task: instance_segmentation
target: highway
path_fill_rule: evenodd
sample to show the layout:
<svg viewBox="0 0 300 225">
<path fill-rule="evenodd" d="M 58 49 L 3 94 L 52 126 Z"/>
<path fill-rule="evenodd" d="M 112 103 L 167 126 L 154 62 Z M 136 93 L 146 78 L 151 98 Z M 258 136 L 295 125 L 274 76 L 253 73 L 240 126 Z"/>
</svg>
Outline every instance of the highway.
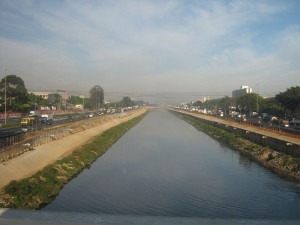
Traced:
<svg viewBox="0 0 300 225">
<path fill-rule="evenodd" d="M 70 123 L 74 121 L 82 120 L 90 118 L 91 113 L 86 113 L 82 114 L 62 115 L 54 115 L 54 120 L 52 124 L 48 124 L 42 123 L 36 127 L 28 126 L 22 127 L 19 125 L 18 127 L 6 128 L 0 128 L 0 147 L 10 145 L 14 142 L 11 142 L 8 140 L 10 136 L 11 137 L 20 135 L 20 134 L 36 130 L 41 130 L 49 128 L 53 126 L 59 125 L 61 124 Z M 20 124 L 20 118 L 15 118 L 7 120 L 7 124 Z M 97 116 L 102 116 L 99 114 L 93 113 L 92 117 Z M 5 120 L 0 120 L 0 123 L 3 124 Z"/>
</svg>

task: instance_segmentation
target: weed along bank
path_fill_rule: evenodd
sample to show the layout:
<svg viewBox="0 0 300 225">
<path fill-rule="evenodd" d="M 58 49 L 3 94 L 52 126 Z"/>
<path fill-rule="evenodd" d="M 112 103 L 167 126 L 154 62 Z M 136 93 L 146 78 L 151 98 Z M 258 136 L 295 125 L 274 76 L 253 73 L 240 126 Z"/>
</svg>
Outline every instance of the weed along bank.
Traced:
<svg viewBox="0 0 300 225">
<path fill-rule="evenodd" d="M 96 136 L 95 132 L 88 136 L 91 138 L 94 137 L 92 140 L 87 142 L 80 147 L 66 151 L 67 156 L 63 157 L 56 161 L 42 168 L 32 175 L 25 178 L 11 181 L 10 183 L 2 188 L 0 196 L 0 207 L 30 209 L 37 209 L 51 201 L 60 191 L 65 184 L 84 169 L 89 166 L 100 156 L 114 143 L 131 128 L 137 124 L 146 114 L 146 110 L 141 110 L 137 115 L 133 115 L 127 119 L 122 118 L 124 121 L 129 120 L 118 125 L 118 120 L 114 120 L 110 121 L 111 128 Z M 19 160 L 17 158 L 12 160 Z"/>
<path fill-rule="evenodd" d="M 65 185 L 59 194 L 52 202 L 41 209 L 43 212 L 52 211 L 102 213 L 114 215 L 124 214 L 129 215 L 214 218 L 293 219 L 299 219 L 299 212 L 300 188 L 297 183 L 282 178 L 278 175 L 263 167 L 247 156 L 222 143 L 196 128 L 191 124 L 164 109 L 148 111 L 148 115 L 111 146 L 109 150 L 92 164 L 90 168 L 85 170 Z M 229 143 L 233 141 L 230 134 L 220 133 Z M 77 194 L 83 191 L 82 195 Z"/>
<path fill-rule="evenodd" d="M 299 220 L 300 202 L 300 189 L 297 176 L 299 172 L 297 165 L 298 158 L 254 143 L 236 134 L 194 117 L 162 108 L 156 108 L 129 121 L 106 131 L 84 144 L 79 148 L 29 177 L 25 179 L 14 181 L 4 187 L 1 196 L 2 206 L 23 209 L 39 209 L 41 213 L 54 212 L 96 213 L 114 216 L 123 215 L 168 217 L 177 218 L 182 217 L 205 218 L 277 220 Z M 280 167 L 280 172 L 275 170 Z"/>
</svg>

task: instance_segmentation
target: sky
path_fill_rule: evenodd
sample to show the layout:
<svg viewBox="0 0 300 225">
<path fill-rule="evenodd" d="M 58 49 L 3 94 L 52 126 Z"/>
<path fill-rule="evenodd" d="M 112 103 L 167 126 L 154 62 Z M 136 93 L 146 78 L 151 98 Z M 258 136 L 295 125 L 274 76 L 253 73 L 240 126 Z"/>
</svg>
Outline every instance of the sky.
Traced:
<svg viewBox="0 0 300 225">
<path fill-rule="evenodd" d="M 32 91 L 65 90 L 70 94 L 88 95 L 88 91 L 95 85 L 100 85 L 104 90 L 106 97 L 128 95 L 136 99 L 150 98 L 154 101 L 179 101 L 183 98 L 197 100 L 201 97 L 220 98 L 226 95 L 231 96 L 232 90 L 239 89 L 241 85 L 247 85 L 263 96 L 273 96 L 289 88 L 300 84 L 300 1 L 296 0 L 218 0 L 214 1 L 206 0 L 127 0 L 0 0 L 0 55 L 1 79 L 8 74 L 15 74 L 23 79 L 27 89 Z"/>
</svg>

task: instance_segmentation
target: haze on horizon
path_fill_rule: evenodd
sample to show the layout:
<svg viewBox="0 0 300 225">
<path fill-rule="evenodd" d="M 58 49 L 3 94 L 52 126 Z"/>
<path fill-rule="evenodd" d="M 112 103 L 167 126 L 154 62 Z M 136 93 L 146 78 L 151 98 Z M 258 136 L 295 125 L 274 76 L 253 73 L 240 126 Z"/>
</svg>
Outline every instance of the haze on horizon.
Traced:
<svg viewBox="0 0 300 225">
<path fill-rule="evenodd" d="M 267 96 L 274 95 L 300 83 L 300 2 L 296 0 L 263 0 L 243 1 L 235 0 L 205 1 L 193 0 L 189 1 L 179 0 L 160 1 L 156 0 L 140 1 L 102 1 L 56 0 L 50 1 L 28 0 L 1 0 L 0 5 L 0 67 L 9 69 L 7 71 L 1 70 L 1 80 L 5 73 L 18 75 L 23 79 L 28 90 L 42 91 L 62 89 L 72 93 L 87 95 L 91 87 L 99 84 L 106 92 L 119 97 L 124 93 L 133 93 L 137 96 L 152 96 L 153 101 L 163 97 L 168 101 L 174 100 L 169 93 L 175 93 L 179 96 L 189 97 L 187 93 L 192 93 L 190 100 L 196 100 L 203 95 L 218 96 L 231 95 L 231 91 L 245 85 L 252 87 L 254 92 L 258 89 L 259 94 Z"/>
</svg>

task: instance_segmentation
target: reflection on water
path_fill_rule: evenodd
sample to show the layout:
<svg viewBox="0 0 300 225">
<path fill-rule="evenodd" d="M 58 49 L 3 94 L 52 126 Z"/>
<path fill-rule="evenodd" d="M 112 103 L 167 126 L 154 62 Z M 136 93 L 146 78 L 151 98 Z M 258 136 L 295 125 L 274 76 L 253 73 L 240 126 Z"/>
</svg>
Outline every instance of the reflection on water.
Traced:
<svg viewBox="0 0 300 225">
<path fill-rule="evenodd" d="M 187 216 L 219 218 L 243 218 L 300 219 L 300 186 L 296 184 L 281 179 L 277 176 L 236 152 L 229 149 L 168 112 L 163 110 L 156 110 L 150 112 L 141 122 L 127 133 L 88 169 L 84 170 L 81 174 L 65 186 L 57 198 L 42 210 L 74 211 L 120 214 Z"/>
</svg>

